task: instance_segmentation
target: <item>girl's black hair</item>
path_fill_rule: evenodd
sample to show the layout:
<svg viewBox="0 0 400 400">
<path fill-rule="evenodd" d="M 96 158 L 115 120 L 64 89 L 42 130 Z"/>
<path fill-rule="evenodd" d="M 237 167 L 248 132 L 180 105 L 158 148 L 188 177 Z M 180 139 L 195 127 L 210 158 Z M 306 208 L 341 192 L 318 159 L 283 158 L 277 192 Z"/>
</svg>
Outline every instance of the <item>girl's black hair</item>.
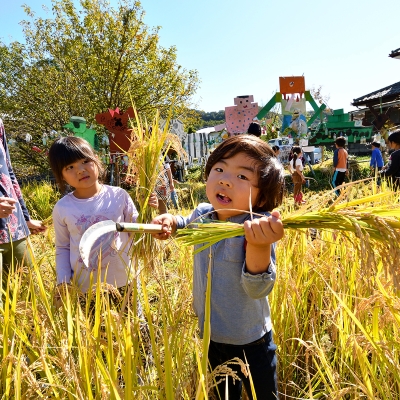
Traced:
<svg viewBox="0 0 400 400">
<path fill-rule="evenodd" d="M 274 145 L 273 147 L 272 145 L 272 150 L 275 152 L 281 149 L 280 148 L 278 145 Z"/>
<path fill-rule="evenodd" d="M 285 181 L 284 180 L 284 173 L 282 165 L 278 162 L 272 149 L 267 143 L 255 136 L 243 134 L 231 137 L 222 142 L 212 153 L 209 157 L 205 169 L 205 177 L 207 179 L 213 166 L 221 160 L 229 159 L 240 153 L 244 153 L 248 157 L 253 160 L 258 178 L 258 182 L 257 187 L 259 191 L 256 201 L 256 205 L 253 208 L 254 211 L 271 211 L 282 203 L 283 199 Z"/>
<path fill-rule="evenodd" d="M 296 169 L 296 161 L 298 157 L 298 156 L 302 151 L 302 150 L 300 146 L 293 146 L 291 150 L 293 157 L 293 168 Z"/>
<path fill-rule="evenodd" d="M 87 159 L 94 162 L 98 169 L 99 173 L 99 178 L 104 174 L 104 168 L 93 149 L 87 141 L 81 138 L 73 136 L 68 136 L 66 137 L 62 137 L 54 141 L 49 150 L 48 159 L 49 159 L 49 163 L 55 178 L 61 192 L 65 192 L 66 188 L 66 183 L 63 178 L 62 172 L 65 167 L 81 159 Z"/>
</svg>

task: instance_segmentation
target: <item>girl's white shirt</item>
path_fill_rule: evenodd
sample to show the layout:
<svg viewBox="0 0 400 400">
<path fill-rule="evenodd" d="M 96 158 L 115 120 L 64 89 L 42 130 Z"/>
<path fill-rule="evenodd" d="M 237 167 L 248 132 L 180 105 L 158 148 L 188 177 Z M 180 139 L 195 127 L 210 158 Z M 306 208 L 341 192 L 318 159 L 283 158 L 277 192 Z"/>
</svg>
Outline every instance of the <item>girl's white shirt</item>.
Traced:
<svg viewBox="0 0 400 400">
<path fill-rule="evenodd" d="M 138 215 L 137 209 L 128 193 L 121 188 L 104 185 L 102 189 L 97 195 L 87 199 L 77 199 L 71 192 L 58 201 L 53 210 L 53 218 L 55 231 L 57 284 L 63 282 L 69 282 L 74 279 L 84 293 L 90 289 L 90 276 L 93 272 L 93 285 L 97 282 L 99 272 L 101 281 L 119 287 L 124 286 L 129 282 L 131 275 L 130 251 L 132 239 L 128 232 L 114 232 L 103 235 L 96 241 L 91 250 L 88 268 L 83 264 L 79 251 L 79 243 L 84 232 L 95 223 L 106 220 L 111 220 L 115 222 L 135 222 Z"/>
<path fill-rule="evenodd" d="M 303 168 L 302 160 L 299 158 L 297 158 L 296 161 L 296 167 L 298 166 L 301 172 L 302 171 L 303 171 L 304 166 Z M 292 159 L 291 161 L 290 159 L 289 167 L 290 173 L 293 174 L 296 170 L 296 169 L 293 164 L 294 159 Z"/>
</svg>

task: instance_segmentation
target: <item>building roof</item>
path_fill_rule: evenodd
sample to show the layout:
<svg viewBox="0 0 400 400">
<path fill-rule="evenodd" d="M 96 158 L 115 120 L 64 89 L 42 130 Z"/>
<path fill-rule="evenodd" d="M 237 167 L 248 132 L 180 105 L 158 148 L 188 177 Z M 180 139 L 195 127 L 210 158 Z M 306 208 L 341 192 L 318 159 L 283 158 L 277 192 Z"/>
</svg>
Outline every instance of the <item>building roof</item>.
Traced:
<svg viewBox="0 0 400 400">
<path fill-rule="evenodd" d="M 367 106 L 396 100 L 400 98 L 400 82 L 398 82 L 393 84 L 360 97 L 353 100 L 352 105 L 355 106 Z"/>
<path fill-rule="evenodd" d="M 390 54 L 389 53 L 389 57 L 393 58 L 400 59 L 400 48 L 399 48 L 395 50 L 392 50 Z"/>
</svg>

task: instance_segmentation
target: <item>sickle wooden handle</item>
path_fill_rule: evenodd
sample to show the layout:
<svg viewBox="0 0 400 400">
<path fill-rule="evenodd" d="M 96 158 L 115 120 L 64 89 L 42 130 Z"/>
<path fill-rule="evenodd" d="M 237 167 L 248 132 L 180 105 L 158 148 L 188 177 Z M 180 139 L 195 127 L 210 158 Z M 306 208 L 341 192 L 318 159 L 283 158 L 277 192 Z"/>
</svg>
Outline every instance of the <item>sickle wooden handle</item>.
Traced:
<svg viewBox="0 0 400 400">
<path fill-rule="evenodd" d="M 162 231 L 162 225 L 156 224 L 150 224 L 130 223 L 116 223 L 116 230 L 119 232 L 133 232 L 154 233 L 161 233 Z"/>
</svg>

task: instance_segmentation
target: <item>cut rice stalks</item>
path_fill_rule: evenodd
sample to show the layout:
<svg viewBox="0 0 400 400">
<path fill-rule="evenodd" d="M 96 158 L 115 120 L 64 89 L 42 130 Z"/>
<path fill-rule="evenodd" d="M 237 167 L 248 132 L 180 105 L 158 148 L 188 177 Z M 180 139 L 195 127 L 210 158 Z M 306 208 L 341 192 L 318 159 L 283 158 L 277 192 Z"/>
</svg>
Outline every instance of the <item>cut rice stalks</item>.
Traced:
<svg viewBox="0 0 400 400">
<path fill-rule="evenodd" d="M 374 205 L 380 200 L 388 196 L 393 196 L 393 192 L 384 192 L 345 203 L 335 204 L 330 207 L 306 212 L 301 214 L 297 213 L 292 214 L 282 219 L 283 224 L 285 229 L 302 230 L 306 229 L 333 230 L 352 232 L 359 236 L 367 237 L 372 240 L 383 242 L 398 242 L 400 238 L 400 204 L 392 205 L 386 204 Z M 204 244 L 195 251 L 197 253 L 209 247 L 220 240 L 244 235 L 244 224 L 216 221 L 208 219 L 192 223 L 185 228 L 177 231 L 176 240 L 185 246 Z"/>
</svg>

